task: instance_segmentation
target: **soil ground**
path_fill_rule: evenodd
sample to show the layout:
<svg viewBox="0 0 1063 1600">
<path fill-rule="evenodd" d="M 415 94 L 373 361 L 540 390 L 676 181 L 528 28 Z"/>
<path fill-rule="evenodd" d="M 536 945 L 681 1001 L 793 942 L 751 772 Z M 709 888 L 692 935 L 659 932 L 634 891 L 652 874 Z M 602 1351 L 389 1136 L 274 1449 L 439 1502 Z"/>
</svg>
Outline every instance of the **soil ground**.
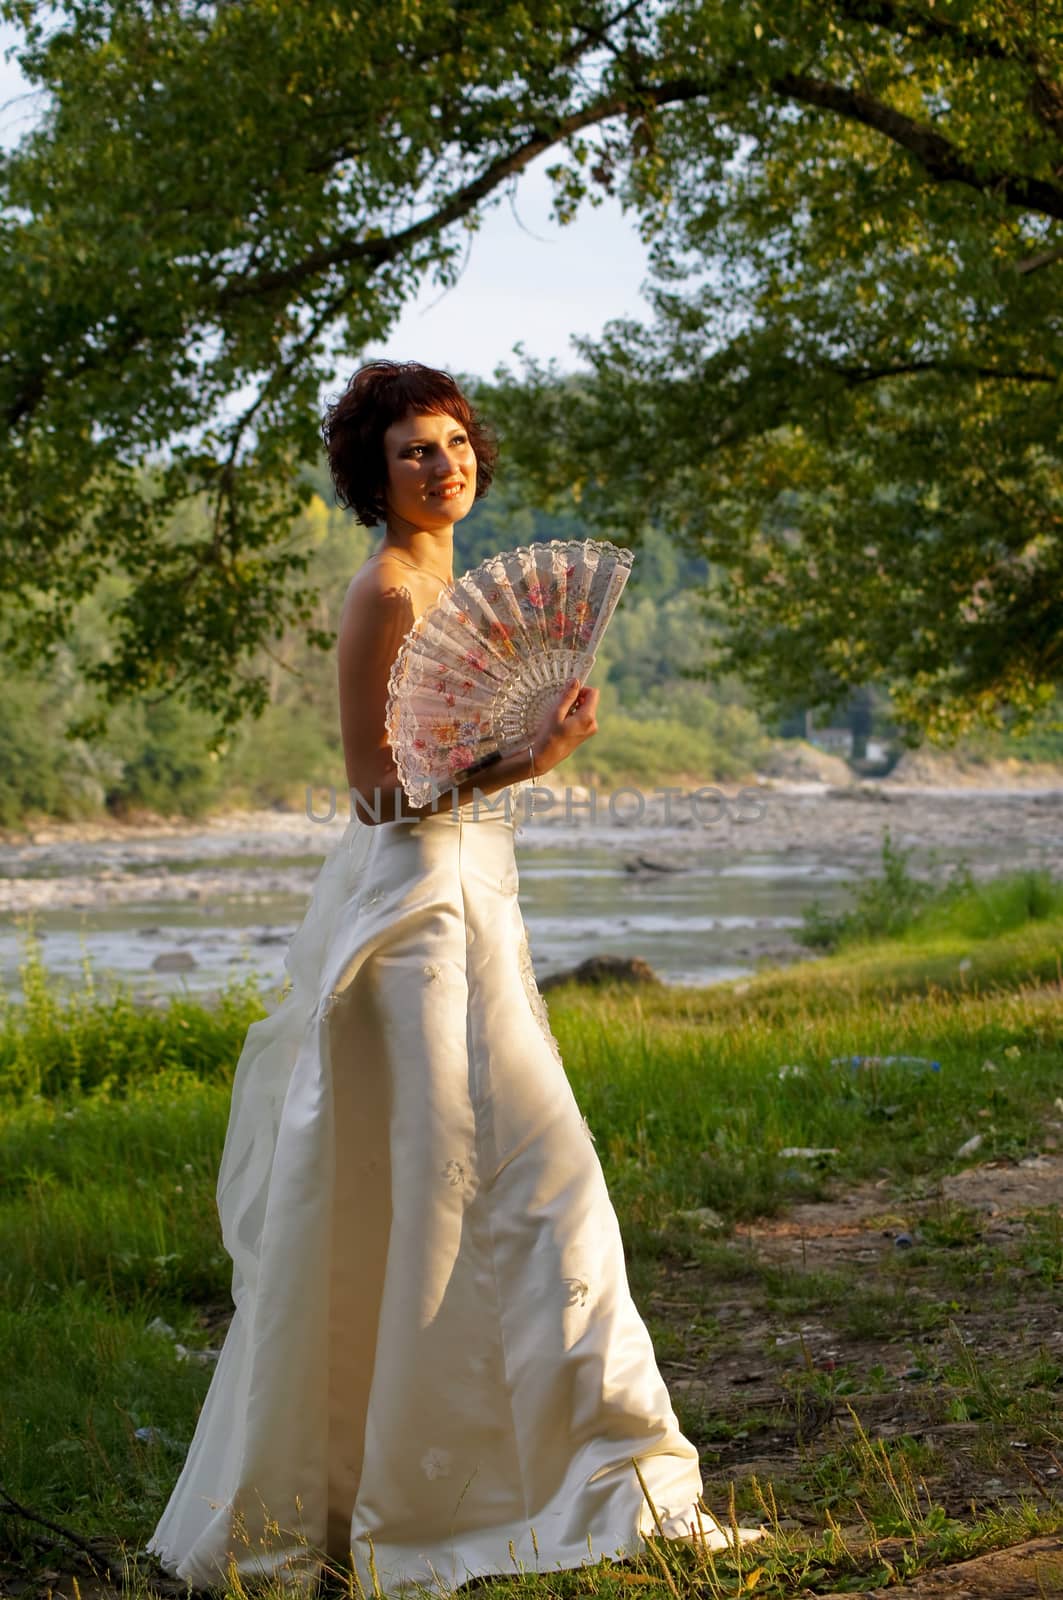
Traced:
<svg viewBox="0 0 1063 1600">
<path fill-rule="evenodd" d="M 653 1286 L 640 1298 L 662 1353 L 661 1368 L 685 1429 L 702 1449 L 707 1504 L 725 1517 L 732 1485 L 740 1522 L 764 1520 L 752 1490 L 771 1484 L 782 1527 L 799 1534 L 821 1532 L 830 1506 L 852 1547 L 867 1548 L 867 1526 L 853 1520 L 859 1435 L 904 1449 L 912 1460 L 918 1499 L 964 1521 L 1026 1499 L 1043 1508 L 1060 1506 L 1063 1477 L 1063 1315 L 1059 1290 L 1063 1157 L 1039 1155 L 1015 1163 L 989 1162 L 899 1193 L 892 1177 L 866 1183 L 822 1201 L 794 1205 L 777 1217 L 737 1226 L 725 1243 L 673 1242 L 653 1267 Z M 1063 1595 L 1063 1540 L 1032 1540 L 1028 1561 L 993 1558 L 955 1568 L 953 1588 L 939 1572 L 930 1587 L 889 1588 L 890 1596 L 1006 1597 Z"/>
<path fill-rule="evenodd" d="M 1048 1600 L 1063 1594 L 1063 1539 L 1051 1536 L 1026 1542 L 1019 1546 L 994 1552 L 947 1568 L 925 1573 L 909 1584 L 865 1591 L 862 1600 Z"/>
</svg>

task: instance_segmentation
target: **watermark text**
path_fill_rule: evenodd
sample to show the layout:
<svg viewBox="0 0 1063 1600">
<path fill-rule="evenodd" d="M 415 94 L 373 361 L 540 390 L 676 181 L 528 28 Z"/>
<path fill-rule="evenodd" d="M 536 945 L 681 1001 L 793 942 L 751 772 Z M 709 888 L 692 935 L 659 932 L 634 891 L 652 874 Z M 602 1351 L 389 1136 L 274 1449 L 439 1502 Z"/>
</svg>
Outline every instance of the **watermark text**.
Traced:
<svg viewBox="0 0 1063 1600">
<path fill-rule="evenodd" d="M 432 783 L 429 799 L 416 816 L 404 814 L 405 798 L 400 789 L 382 791 L 379 787 L 367 794 L 353 787 L 347 789 L 348 818 L 355 813 L 362 822 L 373 825 L 395 822 L 415 824 L 427 816 L 448 812 L 473 821 L 500 815 L 507 823 L 545 820 L 588 823 L 593 826 L 674 826 L 689 819 L 701 827 L 756 822 L 765 815 L 766 797 L 758 788 L 744 787 L 731 796 L 713 784 L 692 789 L 662 786 L 648 790 L 628 785 L 604 793 L 593 787 L 556 789 L 525 783 L 515 795 L 511 786 L 487 795 L 477 787 L 462 800 L 459 787 L 442 788 Z M 306 784 L 306 817 L 313 822 L 330 823 L 339 815 L 337 788 L 319 788 Z M 320 795 L 327 795 L 327 809 L 320 809 Z"/>
</svg>

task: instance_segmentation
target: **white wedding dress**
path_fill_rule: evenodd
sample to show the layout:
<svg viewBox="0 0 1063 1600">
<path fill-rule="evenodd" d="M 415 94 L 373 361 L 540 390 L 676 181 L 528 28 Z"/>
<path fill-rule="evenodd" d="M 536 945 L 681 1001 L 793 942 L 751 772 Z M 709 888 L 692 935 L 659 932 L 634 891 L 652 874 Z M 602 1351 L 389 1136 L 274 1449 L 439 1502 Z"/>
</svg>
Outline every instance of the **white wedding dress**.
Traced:
<svg viewBox="0 0 1063 1600">
<path fill-rule="evenodd" d="M 702 1488 L 696 1448 L 681 1433 L 644 1324 L 630 1296 L 621 1237 L 591 1133 L 573 1097 L 533 974 L 521 910 L 514 847 L 521 784 L 472 804 L 370 828 L 354 818 L 321 869 L 306 918 L 285 956 L 292 987 L 273 1014 L 250 1026 L 237 1068 L 216 1196 L 224 1244 L 233 1261 L 234 1314 L 179 1479 L 147 1547 L 170 1573 L 199 1587 L 222 1584 L 230 1567 L 315 1590 L 325 1562 L 343 1569 L 352 1557 L 366 1590 L 392 1595 L 409 1583 L 444 1592 L 474 1576 L 562 1568 L 638 1552 L 655 1522 L 632 1463 L 636 1459 L 668 1538 L 689 1534 Z"/>
</svg>

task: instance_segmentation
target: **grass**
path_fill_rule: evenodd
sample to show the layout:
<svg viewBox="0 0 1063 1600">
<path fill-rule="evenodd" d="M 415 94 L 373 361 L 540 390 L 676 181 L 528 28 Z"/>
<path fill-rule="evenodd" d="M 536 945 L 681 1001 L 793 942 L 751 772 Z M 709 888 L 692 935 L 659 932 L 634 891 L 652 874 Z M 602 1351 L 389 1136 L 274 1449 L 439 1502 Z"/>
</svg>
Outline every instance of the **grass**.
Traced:
<svg viewBox="0 0 1063 1600">
<path fill-rule="evenodd" d="M 913 852 L 894 847 L 888 827 L 883 836 L 881 875 L 857 885 L 851 908 L 831 914 L 825 913 L 817 897 L 804 911 L 798 941 L 813 949 L 852 951 L 879 938 L 902 938 L 914 949 L 924 949 L 952 941 L 964 943 L 992 938 L 1039 920 L 1063 917 L 1063 886 L 1042 869 L 1030 869 L 977 884 L 966 863 L 952 869 L 944 886 L 913 876 L 908 865 Z"/>
<path fill-rule="evenodd" d="M 723 1412 L 676 1388 L 676 1411 L 701 1449 L 712 1511 L 771 1522 L 778 1538 L 731 1561 L 693 1548 L 657 1545 L 633 1563 L 486 1582 L 484 1592 L 614 1595 L 634 1586 L 687 1596 L 776 1595 L 865 1589 L 974 1552 L 1063 1528 L 1063 1512 L 1039 1466 L 1014 1504 L 960 1508 L 930 1488 L 948 1464 L 933 1428 L 972 1428 L 979 1468 L 1017 1472 L 1015 1440 L 1045 1453 L 1063 1450 L 1061 1352 L 976 1354 L 956 1331 L 973 1304 L 1016 1326 L 1063 1277 L 1063 1238 L 1058 1209 L 1029 1214 L 1005 1249 L 986 1242 L 981 1215 L 941 1199 L 923 1215 L 913 1249 L 888 1253 L 874 1274 L 766 1260 L 738 1240 L 733 1228 L 849 1185 L 883 1179 L 883 1217 L 971 1163 L 1036 1155 L 1061 1117 L 1063 891 L 1022 875 L 999 885 L 947 889 L 889 938 L 848 932 L 834 953 L 808 964 L 709 989 L 553 990 L 550 1020 L 601 1157 L 628 1249 L 630 1278 L 667 1376 L 710 1371 L 731 1353 L 751 1350 L 768 1386 L 764 1400 Z M 131 1594 L 148 1585 L 147 1566 L 123 1555 L 143 1545 L 174 1482 L 210 1377 L 195 1351 L 222 1342 L 232 1268 L 218 1237 L 214 1190 L 234 1067 L 247 1027 L 264 1009 L 245 979 L 209 1013 L 184 1000 L 158 1015 L 86 988 L 62 1003 L 51 991 L 32 937 L 23 975 L 27 1006 L 0 1011 L 0 1344 L 5 1372 L 0 1420 L 1 1490 L 21 1506 L 105 1546 Z M 908 1339 L 925 1365 L 926 1393 L 897 1437 L 874 1437 L 875 1407 L 900 1402 L 891 1343 Z M 30 1515 L 8 1517 L 0 1557 L 31 1572 L 72 1554 Z M 872 1360 L 824 1366 L 804 1339 L 748 1331 L 796 1326 L 809 1317 L 829 1318 L 838 1340 L 875 1343 Z M 746 1463 L 755 1444 L 783 1429 L 792 1453 L 769 1481 Z M 939 1062 L 940 1070 L 848 1064 L 851 1056 L 909 1055 Z M 707 1206 L 723 1224 L 708 1232 L 677 1214 Z M 789 1147 L 837 1150 L 818 1160 L 781 1155 Z M 957 1154 L 975 1132 L 983 1141 L 973 1156 Z"/>
</svg>

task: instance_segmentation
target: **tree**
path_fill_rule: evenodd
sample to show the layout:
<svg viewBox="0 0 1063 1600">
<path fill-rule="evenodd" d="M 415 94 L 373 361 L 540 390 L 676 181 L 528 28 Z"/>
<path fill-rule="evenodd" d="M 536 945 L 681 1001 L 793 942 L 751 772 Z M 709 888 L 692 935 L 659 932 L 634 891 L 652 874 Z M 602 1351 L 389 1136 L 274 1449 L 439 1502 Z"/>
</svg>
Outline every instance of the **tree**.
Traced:
<svg viewBox="0 0 1063 1600">
<path fill-rule="evenodd" d="M 795 703 L 837 705 L 862 683 L 885 680 L 909 743 L 925 732 L 946 742 L 976 723 L 1025 725 L 1063 679 L 1063 463 L 1060 450 L 1063 137 L 1063 12 L 1059 4 L 836 1 L 826 4 L 671 7 L 661 29 L 674 70 L 695 75 L 705 92 L 648 120 L 637 157 L 616 153 L 615 181 L 654 239 L 653 324 L 613 323 L 600 341 L 576 340 L 587 370 L 572 379 L 530 360 L 481 393 L 502 418 L 531 493 L 572 494 L 591 523 L 636 530 L 648 513 L 714 564 L 717 580 L 705 603 L 725 632 L 708 670 L 735 670 L 754 688 L 761 708 L 779 713 Z"/>
<path fill-rule="evenodd" d="M 125 570 L 137 579 L 114 617 L 114 650 L 93 672 L 110 699 L 155 688 L 184 691 L 227 724 L 265 704 L 265 679 L 244 669 L 262 642 L 313 611 L 314 594 L 290 581 L 307 563 L 285 531 L 310 491 L 298 466 L 319 458 L 319 393 L 324 380 L 387 330 L 425 272 L 449 281 L 484 205 L 543 151 L 606 118 L 627 116 L 626 67 L 587 66 L 604 36 L 635 40 L 638 7 L 571 0 L 529 0 L 462 9 L 445 0 L 402 0 L 386 7 L 248 0 L 235 4 L 1 0 L 0 14 L 23 27 L 22 70 L 52 96 L 40 126 L 0 162 L 0 410 L 8 424 L 0 448 L 0 591 L 5 651 L 23 666 L 52 651 L 69 630 L 74 609 L 106 570 Z M 186 537 L 173 534 L 173 509 L 206 495 L 211 510 Z M 150 493 L 143 492 L 145 459 L 157 464 Z"/>
<path fill-rule="evenodd" d="M 449 282 L 482 212 L 534 159 L 555 147 L 558 215 L 611 188 L 637 209 L 656 244 L 658 328 L 613 330 L 577 394 L 534 374 L 529 396 L 564 419 L 552 465 L 562 476 L 576 456 L 589 508 L 606 488 L 615 510 L 647 500 L 729 573 L 734 666 L 769 691 L 810 679 L 817 698 L 898 652 L 916 713 L 932 715 L 943 697 L 978 706 L 1055 669 L 1059 639 L 1048 585 L 1059 577 L 1058 476 L 1050 402 L 1058 381 L 1058 324 L 1044 291 L 1062 260 L 1058 2 L 806 0 L 503 0 L 462 8 L 447 0 L 352 8 L 327 1 L 0 0 L 0 14 L 23 27 L 22 69 L 52 95 L 41 126 L 0 162 L 0 402 L 8 427 L 0 446 L 0 594 L 3 647 L 24 664 L 55 648 L 103 572 L 121 570 L 136 579 L 114 617 L 113 651 L 92 670 L 107 697 L 179 689 L 227 725 L 264 704 L 265 680 L 248 666 L 265 640 L 312 614 L 315 596 L 295 580 L 307 561 L 286 533 L 309 488 L 300 467 L 316 459 L 320 385 L 385 331 L 425 273 Z M 173 511 L 205 496 L 211 512 L 180 532 Z M 1012 646 L 1023 607 L 1031 642 L 1021 660 Z M 874 609 L 906 617 L 908 643 Z M 602 434 L 631 423 L 622 454 Z"/>
</svg>

